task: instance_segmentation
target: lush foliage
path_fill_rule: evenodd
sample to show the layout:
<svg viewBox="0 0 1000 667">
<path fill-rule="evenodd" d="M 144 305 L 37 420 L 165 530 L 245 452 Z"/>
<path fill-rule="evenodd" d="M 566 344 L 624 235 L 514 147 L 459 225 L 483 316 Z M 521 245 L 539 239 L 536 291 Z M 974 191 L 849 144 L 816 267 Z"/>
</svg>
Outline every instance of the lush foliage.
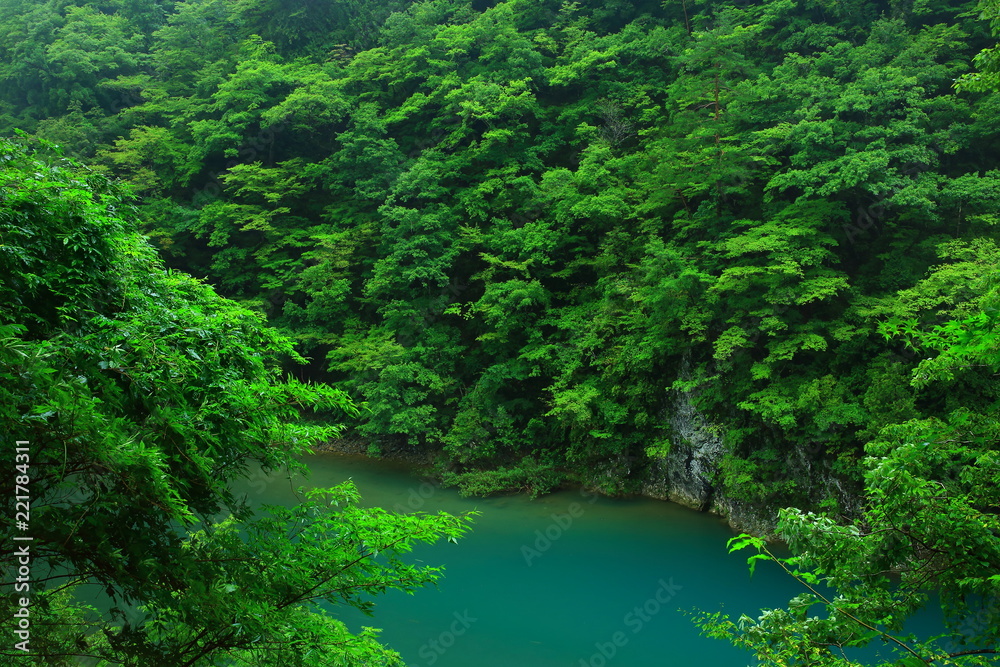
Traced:
<svg viewBox="0 0 1000 667">
<path fill-rule="evenodd" d="M 727 451 L 716 481 L 737 499 L 773 505 L 821 500 L 804 471 L 820 465 L 860 480 L 864 445 L 884 425 L 912 418 L 941 418 L 961 396 L 904 382 L 916 358 L 877 334 L 878 324 L 933 297 L 910 293 L 933 265 L 970 266 L 949 243 L 990 238 L 999 193 L 994 93 L 956 93 L 953 85 L 988 41 L 988 24 L 961 5 L 859 2 L 847 5 L 785 0 L 748 6 L 698 4 L 505 2 L 484 6 L 452 0 L 391 4 L 357 2 L 293 9 L 260 1 L 191 0 L 169 4 L 8 3 L 3 10 L 5 123 L 59 141 L 133 183 L 146 226 L 170 264 L 208 278 L 227 294 L 260 308 L 313 359 L 310 372 L 368 405 L 355 431 L 375 448 L 401 447 L 438 449 L 452 480 L 541 489 L 578 470 L 641 469 L 647 452 L 663 451 L 672 438 L 668 416 L 678 391 L 691 392 L 711 420 L 724 428 Z M 966 294 L 941 289 L 940 307 L 961 310 Z M 528 460 L 532 475 L 506 474 Z"/>
<path fill-rule="evenodd" d="M 997 323 L 1000 294 L 990 279 L 970 280 L 969 287 L 983 291 L 978 313 L 924 329 L 916 320 L 890 320 L 882 328 L 886 336 L 906 336 L 909 345 L 927 356 L 917 365 L 910 383 L 919 387 L 940 383 L 951 389 L 975 387 L 978 400 L 955 408 L 944 418 L 914 419 L 884 427 L 865 450 L 865 511 L 848 526 L 832 517 L 791 509 L 782 512 L 778 530 L 795 556 L 777 558 L 761 538 L 743 535 L 731 541 L 731 551 L 754 546 L 758 552 L 750 557 L 751 573 L 759 560 L 774 560 L 809 590 L 791 601 L 787 609 L 765 611 L 760 617 L 732 620 L 719 613 L 700 616 L 703 631 L 753 650 L 766 664 L 851 666 L 865 663 L 850 659 L 848 649 L 882 639 L 898 656 L 898 665 L 995 665 L 1000 663 L 1000 458 L 1000 397 L 996 379 L 1000 372 L 1000 334 Z M 928 637 L 907 632 L 904 623 L 932 602 L 943 611 L 944 626 L 940 635 Z"/>
<path fill-rule="evenodd" d="M 471 492 L 512 489 L 540 492 L 571 476 L 608 490 L 623 491 L 681 441 L 672 419 L 679 401 L 693 401 L 724 442 L 712 481 L 715 499 L 755 506 L 828 507 L 832 527 L 856 522 L 858 534 L 834 530 L 846 549 L 803 564 L 824 578 L 871 557 L 901 572 L 924 557 L 915 528 L 937 511 L 993 526 L 997 506 L 988 501 L 997 388 L 987 360 L 994 307 L 988 277 L 996 271 L 1000 181 L 995 0 L 767 0 L 751 3 L 506 0 L 279 2 L 272 0 L 6 0 L 0 7 L 0 129 L 17 128 L 57 141 L 137 190 L 144 227 L 169 265 L 193 273 L 267 316 L 310 361 L 306 373 L 366 404 L 353 431 L 375 450 L 401 448 L 438 452 L 443 477 Z M 829 532 L 787 513 L 781 527 L 807 550 Z M 892 594 L 881 577 L 865 622 L 877 628 Z M 974 595 L 986 595 L 984 572 L 956 564 Z M 952 580 L 930 577 L 900 609 Z M 861 509 L 836 505 L 865 487 L 871 497 Z M 937 478 L 948 459 L 955 483 Z"/>
<path fill-rule="evenodd" d="M 184 274 L 164 271 L 154 251 L 134 228 L 134 211 L 121 191 L 105 178 L 53 154 L 48 147 L 28 148 L 26 141 L 0 142 L 0 420 L 9 470 L 16 470 L 14 440 L 26 441 L 27 455 L 17 457 L 18 474 L 4 474 L 0 487 L 9 499 L 27 493 L 31 502 L 29 530 L 20 533 L 7 521 L 3 532 L 3 559 L 8 577 L 14 577 L 17 550 L 27 544 L 31 554 L 31 589 L 15 596 L 29 598 L 33 631 L 29 649 L 36 664 L 77 664 L 78 657 L 97 656 L 107 665 L 400 665 L 397 655 L 376 642 L 374 631 L 355 636 L 318 606 L 319 601 L 371 609 L 369 595 L 394 587 L 410 591 L 436 578 L 438 569 L 412 566 L 400 558 L 416 542 L 461 535 L 467 523 L 461 517 L 396 515 L 357 507 L 357 493 L 347 486 L 316 493 L 294 509 L 275 508 L 256 516 L 228 490 L 255 465 L 267 470 L 295 466 L 295 456 L 340 431 L 328 421 L 358 414 L 343 391 L 283 377 L 282 364 L 298 359 L 291 342 L 264 326 L 263 317 L 219 296 L 208 286 Z M 24 664 L 25 655 L 6 641 L 0 654 L 2 664 Z M 102 592 L 103 618 L 80 601 Z M 10 613 L 1 622 L 7 639 L 18 622 Z M 31 535 L 31 543 L 13 541 L 12 535 Z"/>
</svg>

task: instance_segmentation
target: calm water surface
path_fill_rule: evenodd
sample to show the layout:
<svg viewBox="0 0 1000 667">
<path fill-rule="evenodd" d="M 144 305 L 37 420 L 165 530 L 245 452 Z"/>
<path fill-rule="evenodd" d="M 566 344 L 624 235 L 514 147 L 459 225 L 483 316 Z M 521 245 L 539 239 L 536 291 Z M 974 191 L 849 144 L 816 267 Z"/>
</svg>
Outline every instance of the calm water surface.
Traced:
<svg viewBox="0 0 1000 667">
<path fill-rule="evenodd" d="M 438 587 L 426 588 L 411 596 L 396 591 L 377 597 L 374 618 L 339 607 L 336 612 L 355 632 L 365 625 L 384 629 L 380 639 L 399 652 L 411 667 L 671 667 L 675 666 L 732 667 L 757 664 L 748 654 L 720 641 L 702 637 L 685 612 L 699 610 L 757 616 L 761 607 L 782 607 L 803 589 L 772 564 L 762 563 L 751 580 L 743 556 L 727 554 L 726 541 L 734 534 L 720 519 L 670 503 L 645 499 L 611 500 L 569 490 L 533 500 L 520 496 L 481 499 L 461 498 L 453 489 L 441 489 L 414 476 L 405 466 L 340 455 L 319 455 L 306 459 L 313 476 L 293 485 L 330 486 L 351 479 L 359 487 L 365 505 L 407 511 L 481 512 L 471 532 L 458 542 L 419 547 L 411 555 L 430 565 L 445 565 L 446 572 Z M 289 482 L 276 477 L 250 483 L 250 501 L 275 504 L 294 502 Z"/>
</svg>

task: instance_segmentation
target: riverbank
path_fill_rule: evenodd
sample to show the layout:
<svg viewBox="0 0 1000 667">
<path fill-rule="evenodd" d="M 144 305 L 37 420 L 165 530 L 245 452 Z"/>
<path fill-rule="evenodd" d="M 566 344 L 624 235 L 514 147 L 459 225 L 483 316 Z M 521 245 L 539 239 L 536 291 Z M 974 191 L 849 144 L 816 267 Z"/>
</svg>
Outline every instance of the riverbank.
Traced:
<svg viewBox="0 0 1000 667">
<path fill-rule="evenodd" d="M 373 453 L 367 441 L 360 438 L 338 438 L 313 447 L 314 453 L 318 454 L 335 453 L 365 456 L 376 461 L 382 460 L 392 462 L 408 463 L 417 466 L 432 466 L 435 458 L 434 452 L 427 451 L 421 452 L 415 452 L 409 449 L 397 448 L 380 449 L 378 453 Z"/>
<path fill-rule="evenodd" d="M 768 508 L 728 498 L 724 494 L 716 493 L 700 469 L 678 476 L 676 463 L 665 459 L 652 461 L 629 483 L 607 484 L 609 477 L 623 478 L 632 473 L 630 468 L 617 465 L 611 462 L 594 470 L 588 479 L 580 479 L 577 484 L 587 492 L 610 498 L 642 498 L 665 501 L 724 519 L 733 531 L 751 533 L 773 542 L 780 541 L 775 531 L 777 508 Z M 339 454 L 364 457 L 373 461 L 405 464 L 421 477 L 441 483 L 441 475 L 435 465 L 438 453 L 431 451 L 414 451 L 408 448 L 384 448 L 373 454 L 364 438 L 339 438 L 313 448 L 316 454 Z M 700 493 L 692 492 L 693 488 L 701 489 Z"/>
</svg>

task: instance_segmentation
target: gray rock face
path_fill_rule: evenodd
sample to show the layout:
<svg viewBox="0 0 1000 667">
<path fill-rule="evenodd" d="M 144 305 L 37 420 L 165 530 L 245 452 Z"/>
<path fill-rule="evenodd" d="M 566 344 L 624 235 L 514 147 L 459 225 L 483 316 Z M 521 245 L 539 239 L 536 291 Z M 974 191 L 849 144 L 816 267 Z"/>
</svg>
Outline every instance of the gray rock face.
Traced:
<svg viewBox="0 0 1000 667">
<path fill-rule="evenodd" d="M 712 506 L 711 511 L 724 516 L 733 530 L 740 533 L 745 532 L 771 540 L 777 539 L 776 530 L 777 508 L 767 507 L 730 498 L 723 494 L 719 494 Z"/>
<path fill-rule="evenodd" d="M 778 508 L 761 506 L 729 497 L 725 488 L 716 485 L 717 474 L 724 451 L 721 429 L 707 420 L 695 407 L 690 393 L 680 393 L 674 403 L 670 423 L 672 431 L 671 446 L 667 455 L 652 462 L 642 486 L 643 495 L 672 501 L 697 510 L 711 512 L 725 517 L 733 529 L 770 538 L 774 537 Z"/>
<path fill-rule="evenodd" d="M 734 498 L 716 481 L 724 450 L 722 431 L 696 409 L 690 393 L 679 393 L 670 409 L 671 442 L 669 450 L 665 455 L 650 461 L 640 487 L 640 494 L 650 497 L 670 501 L 698 510 L 710 512 L 724 516 L 734 530 L 776 540 L 777 507 Z M 784 464 L 787 472 L 803 493 L 807 507 L 832 499 L 836 501 L 841 513 L 848 516 L 858 514 L 860 507 L 860 489 L 835 475 L 829 463 L 820 457 L 822 442 L 816 442 L 810 447 L 806 445 L 794 449 L 787 454 Z"/>
<path fill-rule="evenodd" d="M 670 449 L 666 457 L 655 460 L 643 488 L 644 495 L 670 500 L 679 504 L 704 511 L 712 509 L 715 490 L 713 480 L 723 453 L 723 443 L 718 428 L 708 422 L 696 409 L 689 393 L 681 393 L 676 400 L 671 418 L 672 437 Z"/>
</svg>

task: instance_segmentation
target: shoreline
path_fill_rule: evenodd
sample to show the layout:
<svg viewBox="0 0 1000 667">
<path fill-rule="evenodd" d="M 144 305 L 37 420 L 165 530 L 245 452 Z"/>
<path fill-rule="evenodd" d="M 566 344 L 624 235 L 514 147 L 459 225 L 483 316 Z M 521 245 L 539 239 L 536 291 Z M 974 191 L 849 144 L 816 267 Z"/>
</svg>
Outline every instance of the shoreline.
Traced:
<svg viewBox="0 0 1000 667">
<path fill-rule="evenodd" d="M 437 484 L 441 483 L 441 477 L 434 468 L 436 452 L 413 452 L 404 448 L 396 448 L 374 455 L 368 449 L 368 444 L 361 438 L 340 438 L 323 443 L 311 449 L 313 454 L 333 454 L 364 458 L 375 461 L 407 466 L 414 475 Z M 729 525 L 734 534 L 744 532 L 763 537 L 770 543 L 783 542 L 766 526 L 744 524 L 721 511 L 718 506 L 695 507 L 662 495 L 648 493 L 634 492 L 621 496 L 612 495 L 602 491 L 597 487 L 578 482 L 571 485 L 608 498 L 634 497 L 668 502 L 719 518 Z"/>
<path fill-rule="evenodd" d="M 429 467 L 433 466 L 435 457 L 434 452 L 414 452 L 399 448 L 387 451 L 381 451 L 376 455 L 370 451 L 367 443 L 361 439 L 340 438 L 319 444 L 311 449 L 313 454 L 328 454 L 332 453 L 361 456 L 374 460 L 399 463 L 407 463 L 414 466 Z"/>
</svg>

